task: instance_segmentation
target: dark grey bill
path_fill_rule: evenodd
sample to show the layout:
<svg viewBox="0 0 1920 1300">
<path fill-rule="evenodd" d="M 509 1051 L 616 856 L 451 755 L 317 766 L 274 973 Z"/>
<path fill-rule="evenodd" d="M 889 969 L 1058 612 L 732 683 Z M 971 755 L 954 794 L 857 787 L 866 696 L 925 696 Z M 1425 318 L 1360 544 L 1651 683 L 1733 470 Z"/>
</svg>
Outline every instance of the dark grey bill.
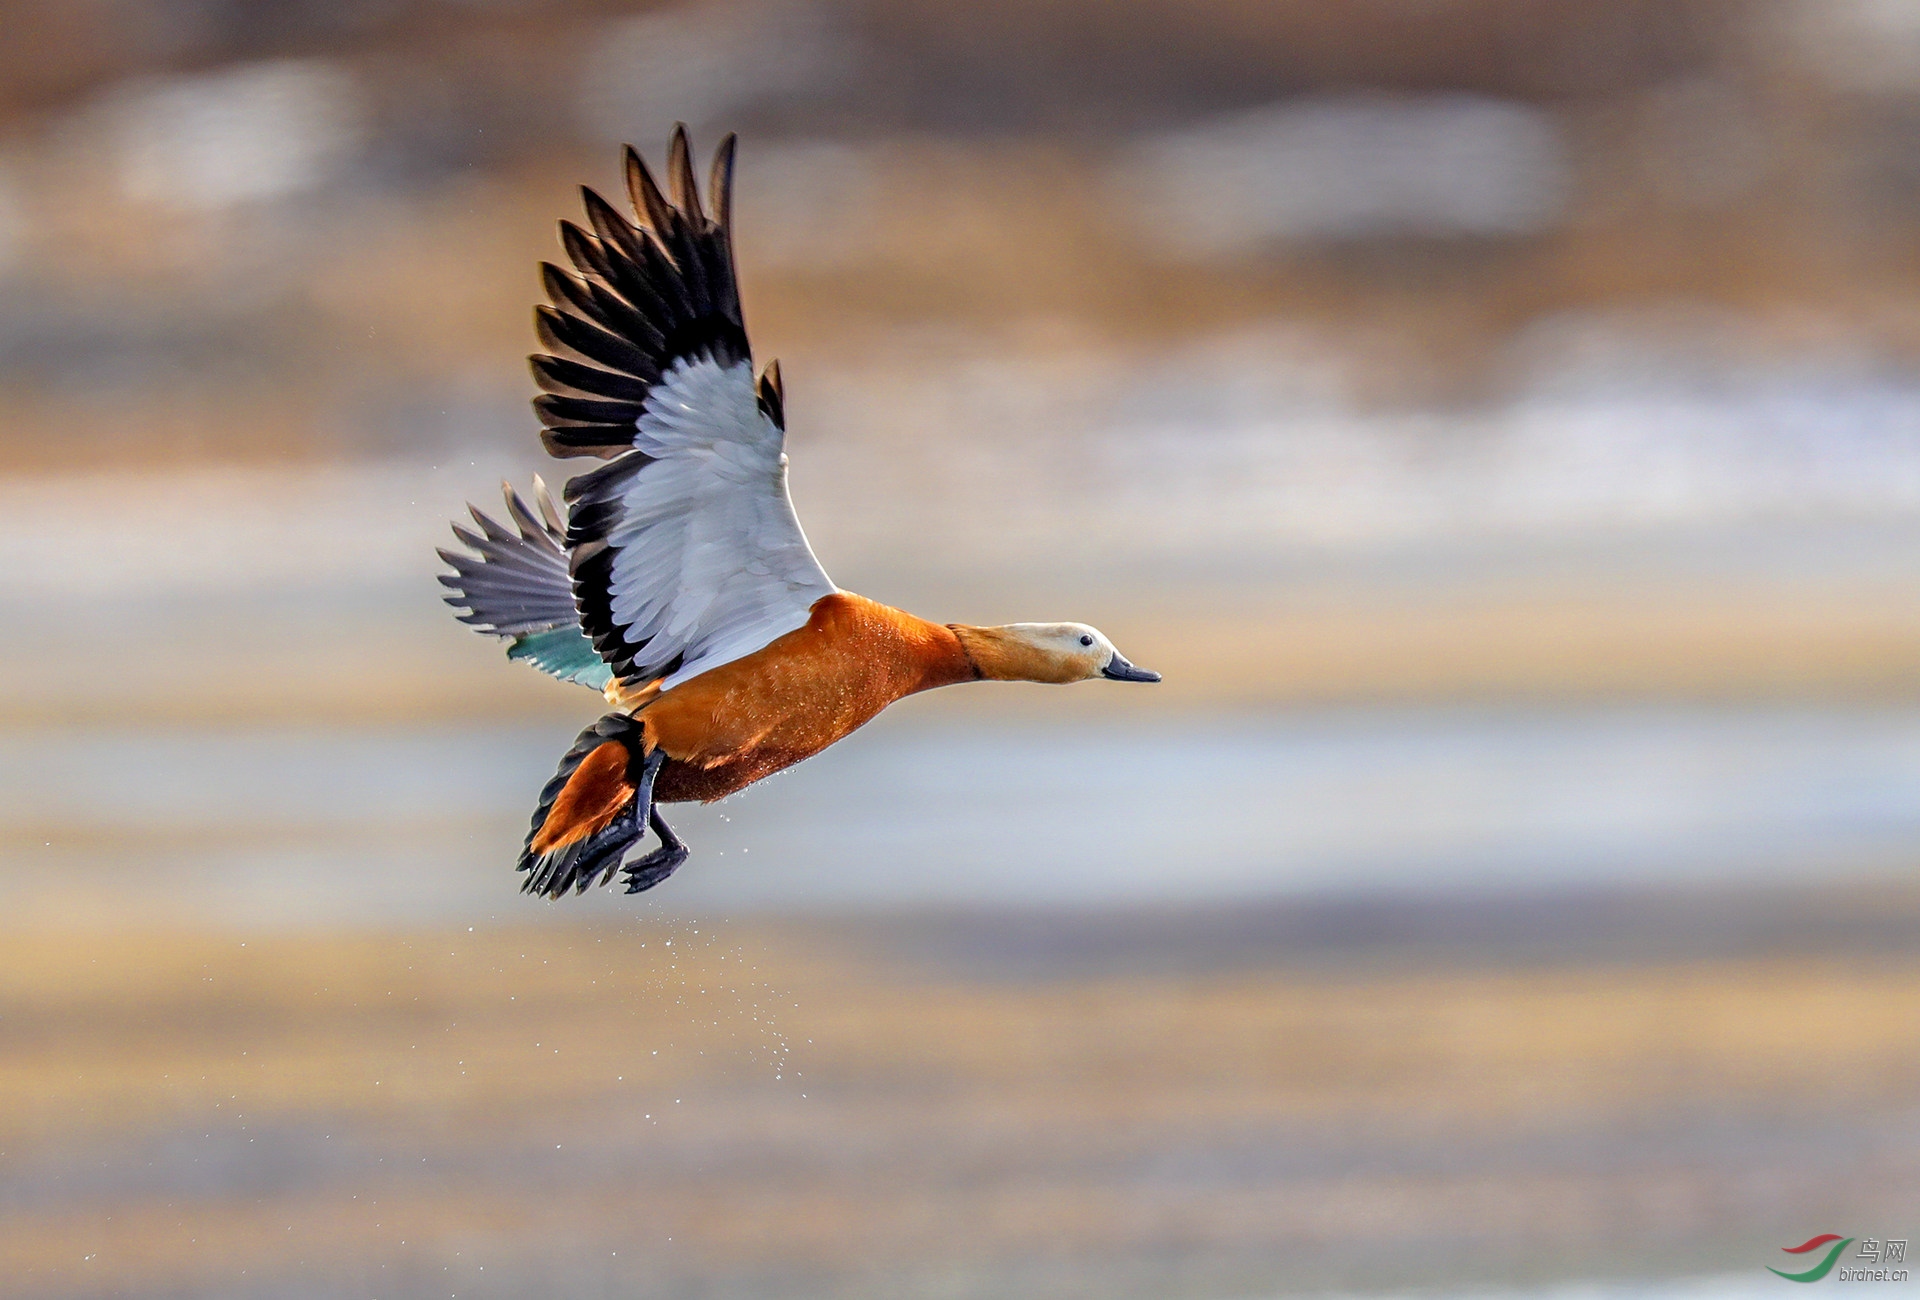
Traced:
<svg viewBox="0 0 1920 1300">
<path fill-rule="evenodd" d="M 1153 671 L 1137 667 L 1116 652 L 1102 671 L 1103 676 L 1111 680 L 1137 682 L 1159 682 L 1162 675 Z"/>
</svg>

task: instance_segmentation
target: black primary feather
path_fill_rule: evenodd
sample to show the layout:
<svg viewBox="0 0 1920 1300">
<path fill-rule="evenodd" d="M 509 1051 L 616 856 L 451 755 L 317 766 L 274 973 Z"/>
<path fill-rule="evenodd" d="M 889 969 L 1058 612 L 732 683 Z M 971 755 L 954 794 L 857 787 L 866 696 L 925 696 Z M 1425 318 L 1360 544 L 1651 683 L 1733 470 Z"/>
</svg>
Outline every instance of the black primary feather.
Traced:
<svg viewBox="0 0 1920 1300">
<path fill-rule="evenodd" d="M 663 240 L 670 234 L 674 221 L 673 211 L 667 204 L 645 163 L 644 158 L 629 144 L 624 150 L 624 175 L 632 207 L 644 226 L 659 240 Z"/>
<path fill-rule="evenodd" d="M 709 174 L 709 199 L 713 209 L 713 221 L 722 228 L 730 228 L 733 178 L 737 148 L 737 137 L 729 133 L 716 150 Z"/>
<path fill-rule="evenodd" d="M 693 178 L 690 148 L 684 126 L 676 127 L 669 153 L 666 195 L 634 149 L 625 149 L 625 178 L 634 215 L 630 218 L 593 190 L 582 190 L 587 227 L 561 222 L 561 241 L 573 273 L 547 263 L 542 268 L 543 285 L 552 305 L 537 309 L 536 330 L 547 353 L 530 357 L 534 377 L 545 395 L 534 403 L 544 425 L 543 441 L 553 455 L 614 457 L 631 447 L 651 387 L 677 363 L 706 356 L 724 367 L 751 357 L 738 296 L 730 230 L 734 137 L 728 136 L 716 152 L 710 180 L 711 216 L 704 210 Z"/>
<path fill-rule="evenodd" d="M 672 136 L 669 151 L 669 193 L 673 203 L 685 215 L 690 226 L 697 228 L 706 222 L 692 174 L 690 141 L 684 124 L 677 124 Z"/>
<path fill-rule="evenodd" d="M 777 358 L 769 363 L 757 382 L 756 393 L 758 407 L 775 426 L 784 430 L 784 393 L 781 372 Z"/>
<path fill-rule="evenodd" d="M 653 461 L 646 454 L 634 450 L 613 462 L 570 480 L 564 491 L 569 505 L 569 549 L 572 583 L 581 623 L 601 658 L 609 664 L 615 677 L 624 680 L 640 677 L 648 638 L 629 641 L 626 630 L 613 614 L 612 573 L 617 551 L 604 540 L 622 515 L 621 496 L 627 483 Z"/>
</svg>

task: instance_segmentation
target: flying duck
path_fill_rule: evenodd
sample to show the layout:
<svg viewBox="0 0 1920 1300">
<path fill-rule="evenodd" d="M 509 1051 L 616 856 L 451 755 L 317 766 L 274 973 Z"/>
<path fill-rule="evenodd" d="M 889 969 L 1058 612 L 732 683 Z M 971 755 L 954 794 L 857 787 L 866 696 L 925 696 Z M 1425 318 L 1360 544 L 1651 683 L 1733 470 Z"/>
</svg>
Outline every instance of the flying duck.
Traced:
<svg viewBox="0 0 1920 1300">
<path fill-rule="evenodd" d="M 689 856 L 660 813 L 661 803 L 717 800 L 826 749 L 908 694 L 972 680 L 1156 682 L 1160 675 L 1132 665 L 1099 630 L 1079 623 L 1021 623 L 990 627 L 935 623 L 835 587 L 809 547 L 788 493 L 783 390 L 777 361 L 755 374 L 740 304 L 729 229 L 736 138 L 729 134 L 716 152 L 703 207 L 684 125 L 671 138 L 665 194 L 632 146 L 623 151 L 631 218 L 591 189 L 582 189 L 588 228 L 562 220 L 559 237 L 573 269 L 540 265 L 549 304 L 535 309 L 541 352 L 530 357 L 547 452 L 606 462 L 565 484 L 565 518 L 536 477 L 533 506 L 504 484 L 507 526 L 469 506 L 479 531 L 452 526 L 465 550 L 438 552 L 454 571 L 439 576 L 462 622 L 507 642 L 506 654 L 560 679 L 602 691 L 612 711 L 581 733 L 540 795 L 517 866 L 526 892 L 557 898 L 609 880 L 650 826 L 659 844 L 623 868 L 629 894 L 665 881 Z"/>
</svg>

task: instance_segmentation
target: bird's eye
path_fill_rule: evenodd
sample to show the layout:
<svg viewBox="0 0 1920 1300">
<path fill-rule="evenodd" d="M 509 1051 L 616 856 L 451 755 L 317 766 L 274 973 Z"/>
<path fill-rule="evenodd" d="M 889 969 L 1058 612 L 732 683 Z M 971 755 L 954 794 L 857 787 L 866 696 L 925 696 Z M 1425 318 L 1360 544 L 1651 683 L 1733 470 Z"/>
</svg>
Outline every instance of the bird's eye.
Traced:
<svg viewBox="0 0 1920 1300">
<path fill-rule="evenodd" d="M 1079 638 L 1081 646 L 1090 647 L 1094 644 L 1093 636 L 1084 634 Z"/>
</svg>

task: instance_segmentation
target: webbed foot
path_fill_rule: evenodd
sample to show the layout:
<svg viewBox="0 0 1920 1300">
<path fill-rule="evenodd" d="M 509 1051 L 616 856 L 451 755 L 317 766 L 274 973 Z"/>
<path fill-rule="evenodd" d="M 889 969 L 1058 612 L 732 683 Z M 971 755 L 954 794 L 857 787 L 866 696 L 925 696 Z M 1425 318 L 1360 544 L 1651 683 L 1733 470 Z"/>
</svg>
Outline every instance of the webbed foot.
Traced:
<svg viewBox="0 0 1920 1300">
<path fill-rule="evenodd" d="M 661 840 L 658 848 L 621 868 L 627 894 L 635 894 L 651 888 L 665 880 L 689 858 L 689 850 L 665 822 L 656 806 L 649 812 L 649 823 Z"/>
<path fill-rule="evenodd" d="M 666 880 L 689 857 L 689 850 L 683 845 L 670 848 L 659 848 L 623 867 L 622 873 L 628 895 L 642 892 Z"/>
</svg>

